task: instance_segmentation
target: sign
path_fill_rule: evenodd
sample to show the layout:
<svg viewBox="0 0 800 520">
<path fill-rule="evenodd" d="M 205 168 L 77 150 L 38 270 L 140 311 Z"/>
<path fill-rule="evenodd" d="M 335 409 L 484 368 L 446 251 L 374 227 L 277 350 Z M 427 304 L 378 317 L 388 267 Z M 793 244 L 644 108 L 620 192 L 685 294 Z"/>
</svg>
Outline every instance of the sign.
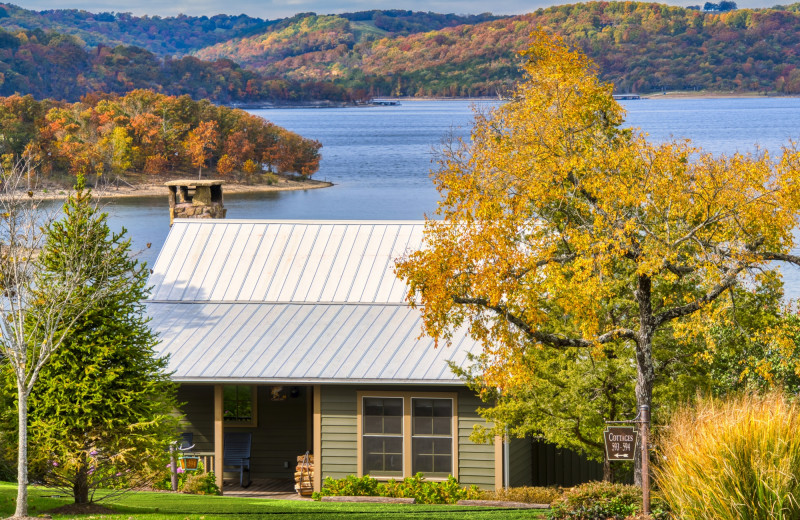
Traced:
<svg viewBox="0 0 800 520">
<path fill-rule="evenodd" d="M 612 461 L 618 460 L 621 461 L 630 461 L 634 460 L 634 456 L 638 441 L 638 432 L 632 427 L 608 427 L 604 433 L 605 447 L 607 460 Z"/>
</svg>

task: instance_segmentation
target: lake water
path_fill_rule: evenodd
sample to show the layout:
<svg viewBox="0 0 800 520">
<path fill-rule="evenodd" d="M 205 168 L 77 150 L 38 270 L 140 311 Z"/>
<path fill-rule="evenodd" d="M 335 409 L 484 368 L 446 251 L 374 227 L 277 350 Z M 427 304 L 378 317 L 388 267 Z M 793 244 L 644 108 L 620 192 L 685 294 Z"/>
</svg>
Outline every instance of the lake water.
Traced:
<svg viewBox="0 0 800 520">
<path fill-rule="evenodd" d="M 330 109 L 284 109 L 256 110 L 252 112 L 306 137 L 317 139 L 323 143 L 321 169 L 313 178 L 334 182 L 334 187 L 312 190 L 224 196 L 229 218 L 309 219 L 419 219 L 435 210 L 438 195 L 429 178 L 434 150 L 449 133 L 467 137 L 472 119 L 472 105 L 487 108 L 492 102 L 446 101 L 404 101 L 401 106 Z M 716 154 L 753 151 L 757 146 L 776 153 L 791 139 L 800 140 L 800 98 L 748 98 L 744 99 L 707 99 L 697 100 L 655 99 L 624 102 L 628 124 L 646 131 L 654 141 L 687 137 L 705 150 Z M 128 228 L 137 249 L 143 249 L 148 242 L 153 246 L 143 251 L 140 258 L 152 264 L 169 230 L 166 191 L 164 197 L 124 199 L 112 202 L 108 207 L 113 225 Z M 800 272 L 792 268 L 787 272 L 788 292 L 792 297 L 800 297 Z"/>
</svg>

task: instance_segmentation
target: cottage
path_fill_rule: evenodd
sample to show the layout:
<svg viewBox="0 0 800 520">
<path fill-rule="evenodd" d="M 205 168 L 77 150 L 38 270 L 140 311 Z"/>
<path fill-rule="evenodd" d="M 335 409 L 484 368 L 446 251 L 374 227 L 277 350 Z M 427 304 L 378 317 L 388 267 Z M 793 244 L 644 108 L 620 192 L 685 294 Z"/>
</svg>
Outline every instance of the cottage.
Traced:
<svg viewBox="0 0 800 520">
<path fill-rule="evenodd" d="M 430 480 L 454 475 L 462 484 L 491 488 L 503 486 L 503 443 L 475 444 L 468 439 L 474 425 L 483 422 L 476 410 L 482 403 L 452 372 L 448 364 L 464 365 L 468 353 L 478 353 L 481 347 L 464 332 L 454 339 L 453 346 L 436 348 L 432 339 L 421 336 L 421 314 L 405 302 L 406 285 L 393 274 L 394 260 L 422 245 L 423 222 L 333 222 L 176 219 L 154 267 L 151 282 L 153 289 L 147 307 L 154 328 L 160 335 L 159 353 L 169 356 L 174 380 L 180 383 L 179 400 L 184 403 L 185 426 L 198 450 L 221 479 L 224 432 L 252 432 L 251 477 L 291 479 L 298 455 L 310 451 L 314 456 L 313 488 L 319 490 L 323 478 L 368 474 L 380 478 L 401 478 L 421 471 Z M 510 485 L 522 485 L 531 482 L 531 442 L 520 441 L 511 443 Z"/>
</svg>

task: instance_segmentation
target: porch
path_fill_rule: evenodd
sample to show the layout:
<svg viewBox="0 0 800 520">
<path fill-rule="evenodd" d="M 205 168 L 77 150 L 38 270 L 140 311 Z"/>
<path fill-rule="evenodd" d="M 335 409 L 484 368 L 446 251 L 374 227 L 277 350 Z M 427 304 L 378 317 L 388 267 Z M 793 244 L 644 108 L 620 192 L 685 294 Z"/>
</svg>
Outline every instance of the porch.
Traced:
<svg viewBox="0 0 800 520">
<path fill-rule="evenodd" d="M 185 414 L 182 427 L 185 434 L 190 434 L 194 448 L 185 454 L 197 457 L 204 471 L 214 471 L 224 495 L 272 498 L 294 498 L 298 496 L 294 491 L 294 480 L 298 457 L 313 449 L 313 386 L 244 385 L 180 385 L 178 398 Z M 223 468 L 223 439 L 228 432 L 250 433 L 251 438 L 250 461 L 250 485 L 243 489 L 239 484 L 239 471 L 232 468 Z"/>
</svg>

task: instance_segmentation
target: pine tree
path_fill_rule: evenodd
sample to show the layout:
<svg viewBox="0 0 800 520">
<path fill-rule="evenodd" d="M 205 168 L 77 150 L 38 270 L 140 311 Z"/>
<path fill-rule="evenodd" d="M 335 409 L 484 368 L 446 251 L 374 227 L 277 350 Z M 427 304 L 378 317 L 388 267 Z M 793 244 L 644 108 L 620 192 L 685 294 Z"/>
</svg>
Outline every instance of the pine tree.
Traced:
<svg viewBox="0 0 800 520">
<path fill-rule="evenodd" d="M 155 471 L 176 431 L 175 388 L 166 371 L 167 359 L 155 357 L 153 348 L 158 339 L 149 328 L 143 301 L 147 293 L 147 267 L 131 257 L 131 242 L 124 229 L 119 233 L 111 232 L 104 214 L 92 202 L 92 197 L 79 178 L 76 193 L 64 204 L 64 217 L 46 229 L 47 241 L 39 259 L 49 273 L 70 269 L 70 242 L 75 241 L 95 241 L 98 253 L 105 256 L 105 272 L 98 282 L 87 284 L 77 296 L 93 303 L 76 321 L 69 336 L 41 371 L 40 378 L 30 397 L 31 472 L 48 484 L 71 492 L 78 505 L 95 501 L 94 490 L 103 487 L 125 488 L 137 484 Z"/>
</svg>

